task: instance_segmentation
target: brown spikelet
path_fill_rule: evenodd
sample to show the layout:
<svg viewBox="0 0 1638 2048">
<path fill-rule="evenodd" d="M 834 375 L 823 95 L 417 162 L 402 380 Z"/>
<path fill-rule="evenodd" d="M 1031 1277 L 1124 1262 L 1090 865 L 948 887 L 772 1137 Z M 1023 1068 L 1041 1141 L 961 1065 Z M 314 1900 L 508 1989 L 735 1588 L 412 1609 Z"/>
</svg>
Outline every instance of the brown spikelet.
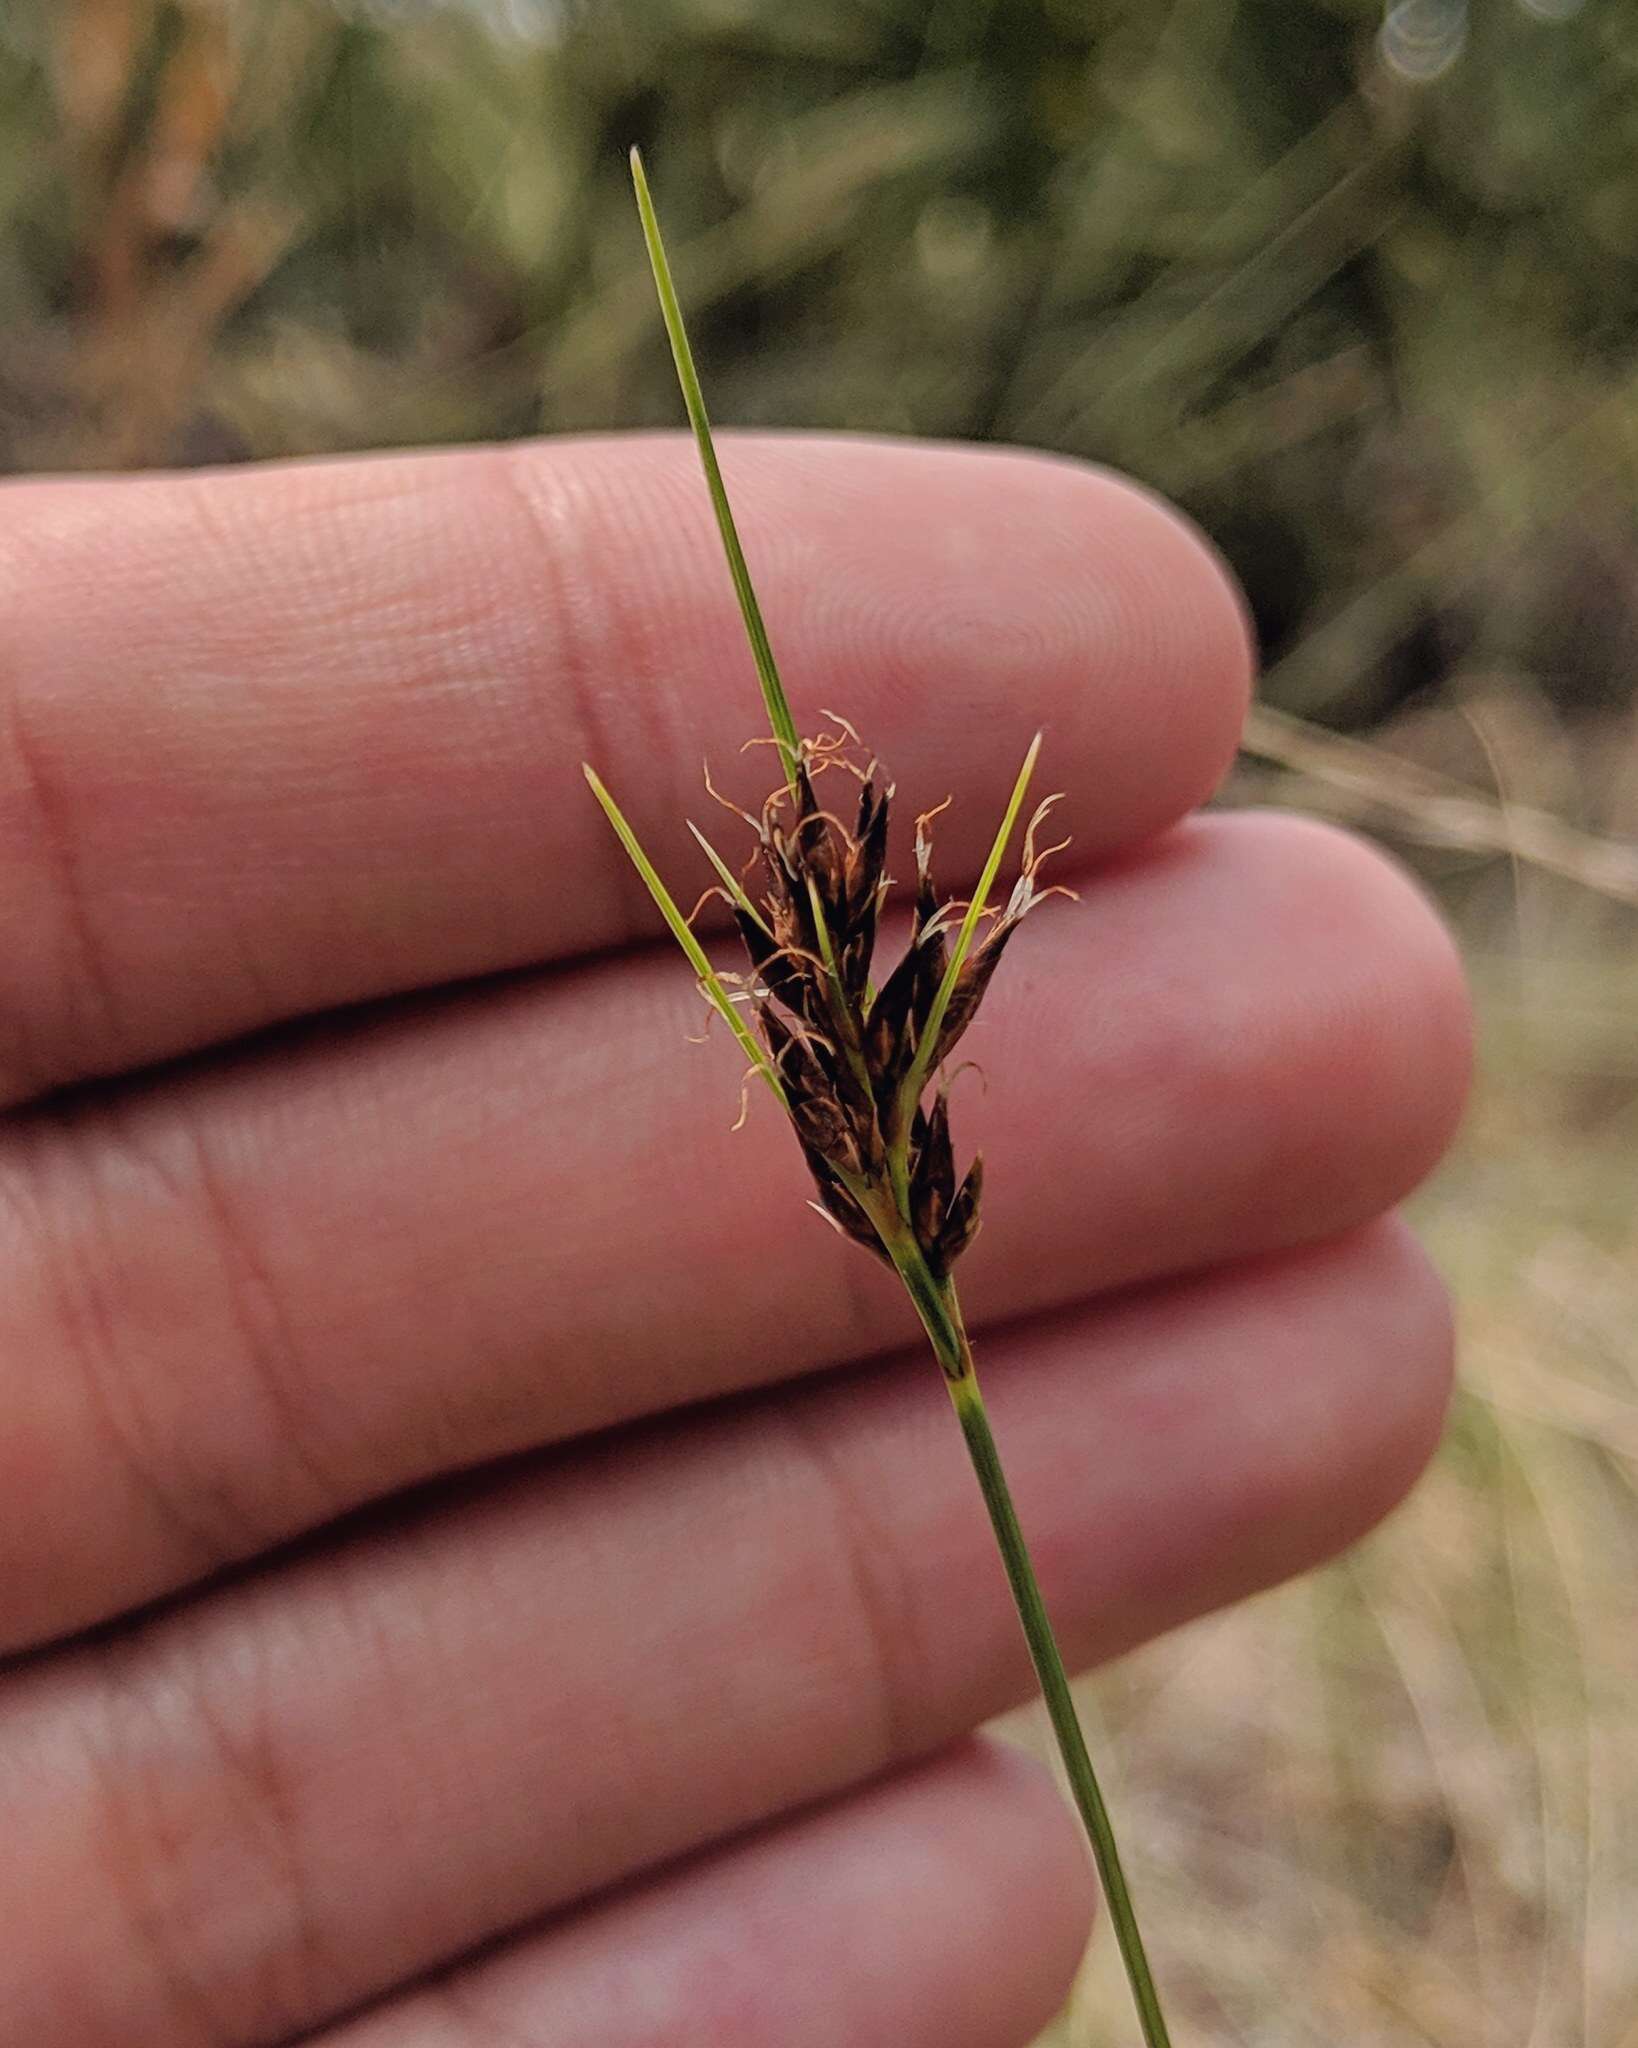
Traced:
<svg viewBox="0 0 1638 2048">
<path fill-rule="evenodd" d="M 945 1093 L 924 1108 L 918 1096 L 972 1021 L 1012 932 L 1039 897 L 1034 834 L 1046 807 L 1031 821 L 1020 878 L 1010 899 L 972 940 L 950 987 L 949 929 L 965 905 L 940 901 L 932 877 L 931 812 L 916 820 L 916 887 L 910 943 L 877 990 L 871 981 L 879 915 L 888 887 L 884 869 L 892 791 L 850 733 L 801 742 L 791 778 L 768 798 L 756 822 L 756 861 L 733 915 L 752 968 L 750 988 L 757 1023 L 825 1213 L 848 1237 L 884 1256 L 879 1218 L 889 1211 L 911 1230 L 931 1273 L 941 1281 L 976 1233 L 982 1175 L 977 1160 L 958 1183 Z M 847 774 L 858 778 L 857 797 L 847 803 L 826 801 Z"/>
<path fill-rule="evenodd" d="M 795 1127 L 820 1198 L 814 1206 L 845 1235 L 881 1253 L 901 1278 L 943 1373 L 1003 1561 L 1077 1809 L 1087 1830 L 1148 2048 L 1168 2048 L 1169 2038 L 1106 1806 L 1079 1725 L 1069 1683 L 988 1420 L 950 1268 L 979 1227 L 980 1161 L 956 1187 L 945 1083 L 925 1106 L 943 1056 L 968 1027 L 1014 928 L 1040 897 L 1035 835 L 1053 800 L 1039 807 L 1025 833 L 1021 876 L 1003 910 L 988 904 L 1041 749 L 1038 732 L 1025 756 L 970 900 L 940 905 L 931 878 L 930 812 L 915 824 L 916 894 L 911 944 L 877 996 L 871 966 L 881 902 L 889 799 L 850 724 L 827 712 L 838 731 L 800 739 L 741 547 L 640 156 L 632 151 L 632 171 L 655 283 L 769 719 L 772 744 L 786 779 L 751 823 L 766 890 L 761 906 L 707 841 L 702 843 L 752 959 L 750 982 L 717 971 L 614 800 L 588 763 L 586 779 L 711 1003 Z M 843 769 L 861 784 L 855 806 L 827 807 L 821 782 Z"/>
</svg>

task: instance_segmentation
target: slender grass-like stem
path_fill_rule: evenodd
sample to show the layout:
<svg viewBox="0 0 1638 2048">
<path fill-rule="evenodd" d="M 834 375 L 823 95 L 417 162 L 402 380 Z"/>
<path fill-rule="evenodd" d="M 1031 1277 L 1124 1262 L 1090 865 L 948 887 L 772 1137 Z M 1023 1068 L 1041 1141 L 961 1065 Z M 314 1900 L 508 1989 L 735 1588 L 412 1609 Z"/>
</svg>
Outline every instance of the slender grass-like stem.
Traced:
<svg viewBox="0 0 1638 2048">
<path fill-rule="evenodd" d="M 1147 2048 L 1169 2048 L 1169 2036 L 1109 1814 L 1083 1736 L 1066 1672 L 1018 1521 L 976 1376 L 970 1369 L 962 1378 L 946 1381 L 992 1525 L 1075 1804 L 1087 1832 Z"/>
<path fill-rule="evenodd" d="M 821 1212 L 855 1241 L 887 1254 L 912 1298 L 943 1373 L 981 1490 L 1074 1800 L 1089 1839 L 1147 2048 L 1171 2047 L 1111 1823 L 1077 1718 L 1074 1700 L 989 1424 L 949 1267 L 976 1230 L 981 1179 L 977 1159 L 958 1189 L 943 1098 L 924 1106 L 925 1090 L 978 1003 L 1008 935 L 1039 898 L 1034 834 L 1053 799 L 1040 806 L 1025 833 L 1021 877 L 1007 905 L 993 912 L 988 901 L 1017 823 L 1041 745 L 1036 735 L 1012 789 L 1001 823 L 936 985 L 919 974 L 955 905 L 931 908 L 924 816 L 917 829 L 918 921 L 911 948 L 879 1001 L 870 974 L 891 790 L 874 791 L 875 762 L 860 767 L 860 822 L 853 832 L 814 802 L 812 778 L 834 764 L 838 744 L 801 741 L 777 671 L 713 448 L 710 424 L 640 157 L 630 159 L 640 214 L 671 347 L 788 787 L 770 800 L 759 831 L 768 888 L 761 906 L 697 831 L 748 946 L 755 973 L 739 999 L 717 974 L 613 799 L 589 766 L 587 780 L 712 1003 L 790 1117 L 819 1186 Z M 799 822 L 792 831 L 770 816 L 788 798 Z M 766 1045 L 759 1043 L 740 1009 L 747 994 Z"/>
<path fill-rule="evenodd" d="M 794 786 L 799 754 L 799 737 L 779 673 L 745 558 L 713 443 L 708 414 L 650 194 L 640 151 L 634 147 L 630 153 L 630 165 L 646 244 L 682 394 L 695 439 L 773 733 L 788 781 Z"/>
<path fill-rule="evenodd" d="M 988 1514 L 1076 1808 L 1086 1830 L 1147 2048 L 1171 2048 L 1169 2035 L 1109 1813 L 1084 1738 L 1068 1677 L 1011 1495 L 987 1413 L 953 1282 L 935 1280 L 909 1231 L 894 1231 L 885 1242 L 925 1327 L 944 1377 Z"/>
</svg>

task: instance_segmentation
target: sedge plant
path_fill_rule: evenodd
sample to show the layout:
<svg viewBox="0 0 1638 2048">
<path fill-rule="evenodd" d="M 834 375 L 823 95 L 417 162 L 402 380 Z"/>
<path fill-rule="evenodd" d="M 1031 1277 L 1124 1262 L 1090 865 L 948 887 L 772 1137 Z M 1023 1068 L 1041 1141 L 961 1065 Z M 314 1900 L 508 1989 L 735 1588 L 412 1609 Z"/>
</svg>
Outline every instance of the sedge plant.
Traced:
<svg viewBox="0 0 1638 2048">
<path fill-rule="evenodd" d="M 1085 1826 L 1148 2048 L 1169 2048 L 1169 2038 L 1113 1831 L 989 1421 L 951 1270 L 978 1228 L 982 1164 L 956 1177 L 944 1073 L 1020 921 L 1052 890 L 1040 888 L 1038 835 L 1055 799 L 1038 804 L 1023 831 L 1019 875 L 1005 901 L 990 899 L 1026 802 L 1042 740 L 1030 744 L 972 895 L 965 903 L 940 899 L 931 876 L 931 811 L 916 819 L 913 923 L 906 951 L 877 984 L 874 969 L 878 920 L 889 886 L 884 869 L 891 790 L 845 720 L 826 712 L 835 730 L 801 738 L 780 678 L 729 505 L 690 348 L 639 153 L 630 157 L 639 211 L 670 344 L 762 690 L 782 778 L 757 815 L 741 813 L 755 840 L 749 881 L 694 830 L 747 954 L 747 974 L 719 973 L 592 766 L 587 781 L 693 969 L 699 987 L 791 1122 L 817 1191 L 817 1208 L 844 1234 L 897 1272 L 929 1337 L 978 1480 L 1076 1806 Z M 840 785 L 849 802 L 823 801 Z"/>
</svg>

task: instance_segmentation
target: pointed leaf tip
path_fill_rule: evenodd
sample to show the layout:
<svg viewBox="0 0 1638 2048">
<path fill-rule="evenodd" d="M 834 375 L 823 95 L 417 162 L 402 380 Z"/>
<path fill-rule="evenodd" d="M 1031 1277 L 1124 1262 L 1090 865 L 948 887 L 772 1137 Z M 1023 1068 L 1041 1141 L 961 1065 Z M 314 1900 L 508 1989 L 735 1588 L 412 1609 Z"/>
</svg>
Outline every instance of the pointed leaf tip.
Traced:
<svg viewBox="0 0 1638 2048">
<path fill-rule="evenodd" d="M 750 1061 L 782 1105 L 788 1106 L 785 1090 L 769 1056 L 755 1038 L 689 924 L 665 886 L 618 805 L 589 765 L 582 763 L 586 779 L 665 922 L 686 957 L 707 1000 L 719 1011 Z"/>
<path fill-rule="evenodd" d="M 948 957 L 942 979 L 924 1023 L 919 1050 L 900 1087 L 898 1113 L 906 1129 L 928 1078 L 943 1024 L 963 966 L 974 943 L 976 932 L 1007 848 L 1041 749 L 1043 735 L 1038 732 L 1032 741 L 1017 776 L 998 830 Z"/>
<path fill-rule="evenodd" d="M 795 790 L 800 753 L 799 738 L 756 597 L 716 455 L 704 399 L 639 150 L 633 146 L 630 161 L 642 231 L 685 406 L 694 436 L 770 725 L 791 788 Z"/>
</svg>

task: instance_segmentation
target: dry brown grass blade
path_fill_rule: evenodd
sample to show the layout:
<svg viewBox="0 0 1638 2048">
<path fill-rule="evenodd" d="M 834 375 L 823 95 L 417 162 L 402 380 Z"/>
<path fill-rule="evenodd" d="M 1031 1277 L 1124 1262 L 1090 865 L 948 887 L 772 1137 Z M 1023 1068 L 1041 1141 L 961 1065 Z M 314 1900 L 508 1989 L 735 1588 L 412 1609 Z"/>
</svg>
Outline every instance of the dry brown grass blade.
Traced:
<svg viewBox="0 0 1638 2048">
<path fill-rule="evenodd" d="M 1539 808 L 1502 802 L 1460 782 L 1367 743 L 1336 734 L 1264 704 L 1251 710 L 1241 750 L 1341 796 L 1347 816 L 1376 821 L 1419 844 L 1517 859 L 1617 901 L 1638 906 L 1638 843 L 1590 834 Z"/>
</svg>

